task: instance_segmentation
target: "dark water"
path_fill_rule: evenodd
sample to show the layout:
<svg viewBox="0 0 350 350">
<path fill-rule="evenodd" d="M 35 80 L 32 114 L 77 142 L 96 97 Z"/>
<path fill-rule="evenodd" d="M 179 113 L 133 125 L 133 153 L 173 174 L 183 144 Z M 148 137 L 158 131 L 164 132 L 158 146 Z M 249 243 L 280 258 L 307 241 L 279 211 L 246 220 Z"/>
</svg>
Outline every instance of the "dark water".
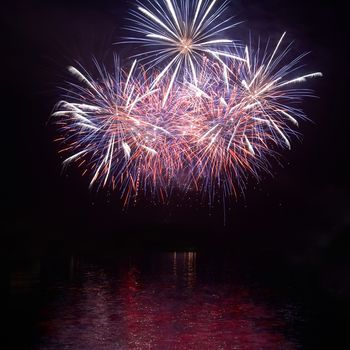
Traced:
<svg viewBox="0 0 350 350">
<path fill-rule="evenodd" d="M 117 258 L 97 259 L 73 256 L 40 259 L 12 272 L 10 276 L 10 289 L 14 327 L 18 329 L 19 339 L 13 339 L 13 344 L 20 341 L 22 346 L 17 348 L 46 349 L 257 349 L 296 349 L 303 348 L 299 330 L 305 321 L 302 309 L 298 302 L 280 294 L 278 289 L 268 288 L 245 273 L 241 273 L 239 266 L 227 259 L 219 256 L 209 258 L 195 252 L 170 252 L 141 255 L 126 255 Z"/>
</svg>

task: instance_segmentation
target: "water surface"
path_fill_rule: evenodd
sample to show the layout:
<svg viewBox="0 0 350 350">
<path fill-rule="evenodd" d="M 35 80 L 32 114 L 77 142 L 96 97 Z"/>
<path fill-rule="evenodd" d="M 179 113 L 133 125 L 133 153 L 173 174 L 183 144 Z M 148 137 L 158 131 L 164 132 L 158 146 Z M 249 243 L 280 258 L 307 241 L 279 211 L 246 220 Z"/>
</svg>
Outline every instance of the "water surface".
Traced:
<svg viewBox="0 0 350 350">
<path fill-rule="evenodd" d="M 61 259 L 41 261 L 28 267 L 27 271 L 12 274 L 11 279 L 12 295 L 35 293 L 37 303 L 35 320 L 37 336 L 31 348 L 38 349 L 230 349 L 295 349 L 300 348 L 295 324 L 301 321 L 299 306 L 289 300 L 281 298 L 278 292 L 262 286 L 241 274 L 238 267 L 224 259 L 209 260 L 195 252 L 171 252 L 142 255 L 126 255 L 122 257 L 102 260 L 72 256 Z"/>
</svg>

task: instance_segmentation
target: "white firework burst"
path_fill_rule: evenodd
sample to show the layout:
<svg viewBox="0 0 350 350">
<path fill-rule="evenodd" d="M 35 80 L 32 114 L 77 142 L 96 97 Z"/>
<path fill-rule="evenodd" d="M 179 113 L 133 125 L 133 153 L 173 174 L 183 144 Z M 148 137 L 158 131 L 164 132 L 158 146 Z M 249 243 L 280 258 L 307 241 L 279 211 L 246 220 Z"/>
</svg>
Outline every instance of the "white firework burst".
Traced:
<svg viewBox="0 0 350 350">
<path fill-rule="evenodd" d="M 219 4 L 217 0 L 196 0 L 192 1 L 176 0 L 165 0 L 151 1 L 137 2 L 137 10 L 132 10 L 130 20 L 134 23 L 128 28 L 138 35 L 125 38 L 126 42 L 143 44 L 146 49 L 143 53 L 136 55 L 153 67 L 163 65 L 162 70 L 153 84 L 154 87 L 171 68 L 174 76 L 189 73 L 196 85 L 197 79 L 196 72 L 204 54 L 220 61 L 220 57 L 229 55 L 234 59 L 241 60 L 245 59 L 233 54 L 228 54 L 225 48 L 236 45 L 236 42 L 223 36 L 223 32 L 238 24 L 232 22 L 232 17 L 226 17 L 225 12 L 229 3 L 225 0 Z"/>
</svg>

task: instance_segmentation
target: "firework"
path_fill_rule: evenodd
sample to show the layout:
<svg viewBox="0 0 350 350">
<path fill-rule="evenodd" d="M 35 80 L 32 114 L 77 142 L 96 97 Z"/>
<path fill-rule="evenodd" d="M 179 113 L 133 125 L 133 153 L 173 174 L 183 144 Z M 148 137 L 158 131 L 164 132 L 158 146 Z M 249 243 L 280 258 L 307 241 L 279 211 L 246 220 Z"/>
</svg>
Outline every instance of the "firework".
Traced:
<svg viewBox="0 0 350 350">
<path fill-rule="evenodd" d="M 303 54 L 289 63 L 290 45 L 284 45 L 285 32 L 271 50 L 268 46 L 264 50 L 235 46 L 216 49 L 210 45 L 231 44 L 231 40 L 214 37 L 233 25 L 222 20 L 217 24 L 227 7 L 226 1 L 217 7 L 216 1 L 175 1 L 167 0 L 163 2 L 148 2 L 146 6 L 138 2 L 138 12 L 133 12 L 138 24 L 130 28 L 144 37 L 128 39 L 141 42 L 150 47 L 158 46 L 157 55 L 152 49 L 144 53 L 149 60 L 145 66 L 134 60 L 128 69 L 121 68 L 117 59 L 113 75 L 95 61 L 98 77 L 94 78 L 80 66 L 69 67 L 69 71 L 80 83 L 72 82 L 65 91 L 65 96 L 57 105 L 53 114 L 61 134 L 57 139 L 62 145 L 61 151 L 65 156 L 64 167 L 74 162 L 84 175 L 90 176 L 90 187 L 118 189 L 125 205 L 142 194 L 165 202 L 174 190 L 198 192 L 206 196 L 210 205 L 217 196 L 223 199 L 237 195 L 237 191 L 243 188 L 249 173 L 258 178 L 262 171 L 269 171 L 269 159 L 277 155 L 280 148 L 291 149 L 291 139 L 300 120 L 307 118 L 299 107 L 301 98 L 312 95 L 311 91 L 298 88 L 297 83 L 304 82 L 308 78 L 322 76 L 320 72 L 296 75 Z"/>
<path fill-rule="evenodd" d="M 269 159 L 277 154 L 278 148 L 291 148 L 291 137 L 298 134 L 295 130 L 299 121 L 307 118 L 298 106 L 303 97 L 312 96 L 312 91 L 298 88 L 296 84 L 302 82 L 309 78 L 323 76 L 320 72 L 309 73 L 299 76 L 294 73 L 304 55 L 299 56 L 290 63 L 286 62 L 290 45 L 280 51 L 285 32 L 270 54 L 260 57 L 260 50 L 250 52 L 247 47 L 239 53 L 246 61 L 233 60 L 224 65 L 204 58 L 197 75 L 197 86 L 192 81 L 187 82 L 187 89 L 184 93 L 190 96 L 191 106 L 190 111 L 201 120 L 201 128 L 193 131 L 192 139 L 193 143 L 191 147 L 196 155 L 195 162 L 191 167 L 196 184 L 200 191 L 209 195 L 210 203 L 218 193 L 226 197 L 236 193 L 236 189 L 243 187 L 248 174 L 252 174 L 258 179 L 262 171 L 269 171 Z"/>
<path fill-rule="evenodd" d="M 161 0 L 159 1 L 138 2 L 137 10 L 132 10 L 130 20 L 135 24 L 128 28 L 137 35 L 126 37 L 126 42 L 133 43 L 141 43 L 144 47 L 144 52 L 137 55 L 149 65 L 158 67 L 165 66 L 151 85 L 155 86 L 164 77 L 169 70 L 173 69 L 174 74 L 184 76 L 189 73 L 195 84 L 197 79 L 197 67 L 201 63 L 203 54 L 208 55 L 220 61 L 222 56 L 240 60 L 245 60 L 237 55 L 227 52 L 225 48 L 235 45 L 234 41 L 224 36 L 224 32 L 238 24 L 232 23 L 232 17 L 225 18 L 228 2 L 224 0 L 219 6 L 217 0 L 180 1 L 176 0 Z"/>
<path fill-rule="evenodd" d="M 150 89 L 150 81 L 143 69 L 137 69 L 135 61 L 128 72 L 122 70 L 117 61 L 114 76 L 108 73 L 95 62 L 100 75 L 98 80 L 94 80 L 82 67 L 69 67 L 70 73 L 81 82 L 81 85 L 71 83 L 65 94 L 65 99 L 59 102 L 53 114 L 62 136 L 56 139 L 64 145 L 60 151 L 70 155 L 64 162 L 65 166 L 73 162 L 91 176 L 90 186 L 120 188 L 126 205 L 132 197 L 136 197 L 140 189 L 165 199 L 179 173 L 184 169 L 191 158 L 190 144 L 185 142 L 183 130 L 189 129 L 190 121 L 186 114 L 187 105 L 184 100 L 177 99 L 178 92 L 174 86 L 170 92 L 169 87 L 171 81 L 164 79 L 162 85 L 157 89 Z"/>
</svg>

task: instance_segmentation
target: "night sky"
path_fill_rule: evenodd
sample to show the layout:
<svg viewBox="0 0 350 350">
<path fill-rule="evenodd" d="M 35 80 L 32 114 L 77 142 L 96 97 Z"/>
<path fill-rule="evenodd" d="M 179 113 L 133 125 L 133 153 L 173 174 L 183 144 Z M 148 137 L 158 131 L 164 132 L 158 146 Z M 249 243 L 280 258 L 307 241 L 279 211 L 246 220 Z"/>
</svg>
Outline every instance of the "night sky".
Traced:
<svg viewBox="0 0 350 350">
<path fill-rule="evenodd" d="M 348 233 L 350 221 L 348 171 L 349 121 L 347 107 L 348 83 L 346 33 L 342 25 L 342 11 L 334 2 L 321 4 L 317 1 L 231 1 L 231 11 L 242 24 L 232 30 L 231 37 L 247 41 L 251 32 L 252 37 L 277 41 L 283 31 L 287 30 L 287 41 L 295 41 L 291 55 L 312 51 L 304 60 L 305 72 L 322 71 L 325 77 L 308 80 L 303 86 L 314 90 L 317 98 L 304 99 L 303 108 L 312 121 L 300 122 L 301 139 L 292 141 L 292 150 L 283 152 L 280 159 L 282 166 L 273 163 L 273 176 L 262 174 L 260 184 L 250 177 L 245 193 L 227 207 L 225 223 L 222 204 L 210 208 L 196 198 L 178 195 L 168 205 L 155 205 L 144 200 L 126 211 L 122 210 L 117 193 L 89 191 L 87 178 L 82 178 L 74 166 L 61 173 L 61 158 L 57 155 L 58 146 L 52 142 L 55 136 L 55 127 L 50 121 L 49 116 L 60 97 L 59 87 L 71 78 L 65 68 L 77 60 L 88 69 L 93 68 L 92 57 L 111 67 L 113 54 L 117 50 L 125 59 L 132 48 L 114 45 L 126 33 L 126 14 L 131 5 L 126 1 L 61 1 L 14 1 L 7 3 L 1 12 L 4 35 L 2 39 L 2 126 L 3 201 L 6 229 L 2 233 L 12 249 L 26 252 L 53 241 L 75 242 L 80 247 L 88 241 L 95 243 L 103 240 L 126 241 L 138 247 L 157 245 L 183 245 L 206 246 L 217 244 L 246 251 L 265 251 L 310 264 L 338 244 L 349 247 Z"/>
<path fill-rule="evenodd" d="M 236 20 L 245 22 L 230 31 L 230 37 L 249 41 L 249 34 L 263 42 L 269 37 L 275 42 L 287 30 L 286 42 L 294 41 L 291 58 L 306 51 L 311 51 L 303 60 L 305 73 L 319 71 L 325 74 L 323 78 L 309 79 L 302 87 L 313 89 L 317 97 L 305 99 L 302 106 L 310 121 L 300 121 L 300 139 L 293 138 L 291 151 L 283 151 L 279 160 L 282 166 L 276 162 L 272 164 L 272 175 L 262 174 L 259 184 L 253 177 L 249 179 L 245 193 L 229 204 L 224 215 L 221 203 L 209 209 L 206 203 L 192 196 L 178 194 L 166 205 L 155 204 L 143 199 L 136 205 L 123 210 L 117 192 L 88 190 L 88 178 L 82 178 L 73 165 L 64 173 L 61 167 L 62 159 L 57 152 L 60 147 L 52 142 L 57 134 L 49 116 L 60 97 L 59 87 L 71 78 L 65 67 L 79 61 L 89 70 L 93 69 L 92 56 L 108 67 L 112 67 L 113 53 L 117 52 L 126 59 L 133 48 L 114 44 L 126 34 L 127 12 L 134 2 L 123 0 L 66 0 L 38 1 L 13 0 L 1 5 L 2 40 L 1 90 L 2 152 L 2 204 L 3 208 L 2 253 L 12 262 L 33 255 L 44 255 L 59 250 L 98 254 L 105 251 L 163 249 L 181 249 L 229 251 L 242 257 L 241 262 L 265 266 L 261 269 L 263 278 L 269 278 L 270 271 L 274 271 L 274 284 L 286 279 L 291 272 L 298 276 L 300 285 L 311 277 L 319 294 L 325 294 L 342 313 L 338 320 L 341 324 L 333 333 L 345 327 L 350 303 L 350 241 L 349 132 L 348 97 L 349 75 L 348 36 L 346 12 L 335 1 L 327 2 L 300 0 L 289 1 L 267 0 L 232 0 L 230 6 Z"/>
</svg>

